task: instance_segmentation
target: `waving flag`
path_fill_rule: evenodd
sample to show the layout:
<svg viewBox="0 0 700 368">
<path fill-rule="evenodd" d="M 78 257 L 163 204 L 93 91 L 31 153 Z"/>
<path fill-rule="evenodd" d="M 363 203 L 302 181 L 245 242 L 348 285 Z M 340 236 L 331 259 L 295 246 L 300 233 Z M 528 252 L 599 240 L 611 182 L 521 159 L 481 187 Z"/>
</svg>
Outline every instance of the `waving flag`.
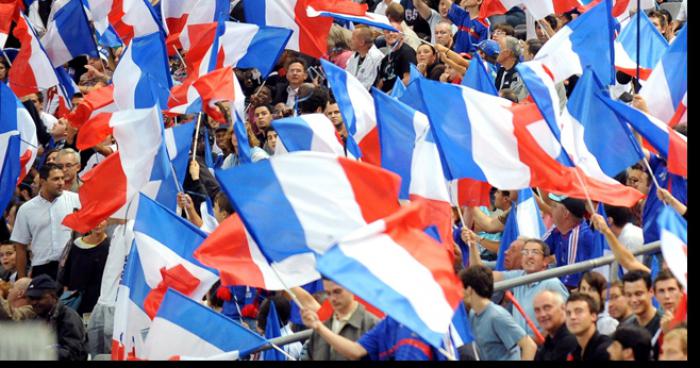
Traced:
<svg viewBox="0 0 700 368">
<path fill-rule="evenodd" d="M 172 83 L 167 56 L 161 33 L 157 32 L 145 36 L 134 38 L 132 42 L 125 50 L 113 74 L 114 92 L 114 101 L 120 109 L 128 109 L 149 108 L 158 103 L 161 109 L 167 109 L 167 102 Z"/>
<path fill-rule="evenodd" d="M 498 96 L 498 92 L 495 86 L 495 81 L 491 75 L 487 71 L 483 61 L 478 53 L 474 53 L 470 64 L 461 83 L 463 85 L 494 96 Z"/>
<path fill-rule="evenodd" d="M 613 46 L 614 34 L 613 19 L 607 7 L 610 0 L 607 0 L 567 24 L 546 42 L 535 56 L 534 60 L 539 61 L 549 69 L 555 83 L 561 82 L 573 75 L 581 75 L 586 66 L 590 65 L 605 84 L 614 84 L 615 76 L 613 64 L 614 60 L 614 50 Z"/>
<path fill-rule="evenodd" d="M 0 82 L 0 143 L 0 168 L 2 172 L 2 195 L 0 195 L 0 203 L 6 205 L 13 194 L 15 186 L 19 184 L 30 170 L 36 158 L 39 143 L 34 122 L 26 109 L 13 93 L 4 83 Z"/>
<path fill-rule="evenodd" d="M 653 146 L 668 163 L 668 171 L 674 174 L 687 177 L 687 138 L 677 132 L 661 121 L 651 116 L 620 102 L 612 100 L 608 98 L 603 97 L 600 99 L 604 102 L 619 115 L 622 120 L 627 122 Z"/>
<path fill-rule="evenodd" d="M 218 110 L 215 110 L 215 103 L 221 101 L 233 101 L 236 97 L 234 89 L 235 78 L 233 70 L 229 67 L 225 67 L 213 71 L 204 75 L 192 82 L 187 82 L 177 86 L 173 87 L 168 103 L 171 107 L 167 112 L 179 114 L 193 114 L 203 110 L 219 120 L 225 119 Z"/>
<path fill-rule="evenodd" d="M 480 8 L 480 17 L 484 18 L 496 15 L 506 14 L 507 11 L 518 5 L 524 5 L 526 10 L 537 20 L 542 19 L 551 14 L 562 14 L 576 8 L 582 5 L 578 0 L 484 0 Z"/>
<path fill-rule="evenodd" d="M 687 27 L 684 27 L 675 38 L 668 49 L 654 69 L 639 94 L 646 100 L 650 114 L 663 121 L 672 127 L 682 122 L 687 122 L 687 72 L 688 68 L 687 57 Z"/>
<path fill-rule="evenodd" d="M 97 46 L 94 41 L 88 20 L 82 5 L 81 0 L 69 0 L 59 8 L 53 9 L 53 16 L 47 26 L 46 33 L 41 40 L 53 65 L 60 66 L 81 55 L 87 55 L 93 57 L 98 57 Z"/>
<path fill-rule="evenodd" d="M 505 271 L 505 251 L 509 248 L 511 243 L 520 237 L 541 239 L 546 231 L 541 215 L 532 191 L 529 187 L 519 191 L 517 203 L 513 206 L 506 222 L 499 248 L 496 266 L 496 270 L 501 271 Z"/>
<path fill-rule="evenodd" d="M 452 344 L 455 349 L 470 343 L 474 340 L 465 306 L 463 300 L 455 311 L 450 328 L 450 339 Z"/>
<path fill-rule="evenodd" d="M 327 52 L 327 39 L 332 23 L 331 18 L 312 18 L 307 15 L 307 10 L 309 6 L 318 11 L 327 11 L 349 15 L 364 16 L 368 7 L 364 4 L 358 4 L 349 0 L 243 0 L 243 5 L 246 21 L 261 26 L 273 26 L 291 29 L 293 33 L 286 48 L 318 58 Z"/>
<path fill-rule="evenodd" d="M 365 162 L 379 166 L 381 162 L 381 153 L 378 134 L 376 127 L 376 114 L 372 97 L 357 78 L 351 74 L 329 62 L 322 59 L 321 63 L 328 79 L 328 82 L 337 102 L 349 135 L 354 139 L 348 139 L 348 151 Z"/>
<path fill-rule="evenodd" d="M 164 134 L 166 149 L 176 175 L 178 183 L 179 182 L 181 186 L 184 182 L 188 167 L 190 156 L 190 150 L 192 145 L 195 128 L 195 122 L 189 122 L 191 123 L 181 124 L 164 130 Z"/>
<path fill-rule="evenodd" d="M 419 204 L 412 204 L 391 215 L 347 235 L 317 260 L 317 267 L 320 272 L 378 308 L 419 335 L 434 346 L 440 347 L 449 329 L 454 313 L 462 298 L 461 283 L 454 273 L 448 253 L 432 238 L 423 232 Z"/>
<path fill-rule="evenodd" d="M 220 49 L 218 58 L 223 61 L 223 65 L 241 68 L 257 68 L 264 77 L 268 76 L 274 67 L 292 34 L 291 30 L 285 28 L 260 26 L 253 24 L 230 22 L 225 22 L 225 31 L 219 38 Z"/>
<path fill-rule="evenodd" d="M 656 28 L 643 11 L 640 20 L 641 25 L 639 29 L 640 39 L 645 41 L 640 42 L 640 53 L 639 57 L 640 67 L 640 80 L 647 80 L 653 69 L 669 47 L 668 41 L 665 38 Z M 622 29 L 620 34 L 615 40 L 615 66 L 617 70 L 636 78 L 637 60 L 637 34 L 638 36 L 636 16 Z"/>
<path fill-rule="evenodd" d="M 217 357 L 219 361 L 226 354 L 230 360 L 235 360 L 245 352 L 258 348 L 266 343 L 265 339 L 237 322 L 219 313 L 173 289 L 169 289 L 166 293 L 161 306 L 151 325 L 145 344 L 146 348 L 145 358 L 151 360 L 184 359 L 203 359 Z"/>
<path fill-rule="evenodd" d="M 59 84 L 54 68 L 39 40 L 26 17 L 22 14 L 18 19 L 13 34 L 20 42 L 22 46 L 14 60 L 12 66 L 8 72 L 8 83 L 10 87 L 17 96 L 21 98 L 29 94 L 40 92 Z"/>
<path fill-rule="evenodd" d="M 271 339 L 281 337 L 281 329 L 280 331 L 281 324 L 279 320 L 278 316 L 274 302 L 270 301 L 269 309 L 267 318 L 266 322 L 265 333 L 265 339 Z M 263 352 L 262 360 L 267 361 L 283 361 L 287 358 L 280 352 L 274 349 L 270 349 Z"/>
<path fill-rule="evenodd" d="M 66 115 L 66 118 L 71 125 L 76 128 L 80 128 L 89 120 L 104 112 L 106 113 L 118 111 L 113 97 L 114 89 L 114 85 L 106 86 L 91 90 L 76 107 L 76 108 Z"/>
<path fill-rule="evenodd" d="M 189 51 L 191 47 L 197 46 L 192 41 L 197 39 L 196 35 L 191 35 L 191 31 L 197 28 L 190 28 L 190 26 L 211 23 L 218 23 L 228 20 L 230 11 L 230 2 L 227 0 L 199 0 L 191 9 L 184 26 L 179 36 L 179 41 L 184 51 Z"/>
<path fill-rule="evenodd" d="M 665 206 L 656 220 L 661 230 L 661 242 L 662 252 L 667 265 L 674 275 L 683 286 L 687 293 L 688 287 L 688 282 L 687 275 L 688 269 L 687 246 L 687 221 L 669 206 Z"/>
<path fill-rule="evenodd" d="M 83 176 L 84 185 L 80 188 L 79 195 L 82 206 L 81 210 L 65 217 L 62 223 L 66 226 L 83 233 L 88 231 L 129 203 L 134 196 L 149 182 L 156 157 L 161 148 L 162 136 L 162 123 L 159 110 L 155 107 L 150 109 L 126 110 L 113 113 L 100 122 L 101 126 L 91 129 L 96 135 L 111 131 L 119 146 L 119 151 L 111 155 Z"/>
<path fill-rule="evenodd" d="M 10 32 L 11 26 L 12 21 L 18 13 L 17 10 L 17 0 L 0 0 L 0 49 L 4 48 L 5 44 Z"/>
<path fill-rule="evenodd" d="M 337 138 L 335 128 L 330 120 L 323 114 L 311 114 L 281 119 L 272 120 L 272 126 L 278 134 L 282 144 L 283 144 L 287 152 L 304 151 L 326 152 L 341 157 L 345 156 L 344 149 L 341 143 Z"/>
<path fill-rule="evenodd" d="M 419 83 L 425 105 L 429 113 L 430 125 L 446 166 L 448 179 L 467 178 L 488 182 L 493 186 L 501 188 L 523 189 L 529 187 L 537 187 L 579 198 L 586 198 L 585 193 L 574 170 L 578 170 L 592 199 L 622 206 L 632 206 L 643 196 L 640 192 L 620 184 L 603 182 L 581 173 L 581 169 L 568 167 L 557 161 L 562 151 L 561 145 L 544 120 L 534 104 L 516 105 L 507 100 L 482 93 L 466 87 L 445 84 L 421 79 Z M 464 118 L 456 120 L 457 115 Z"/>
<path fill-rule="evenodd" d="M 267 259 L 273 262 L 280 262 L 290 256 L 307 253 L 322 253 L 339 238 L 370 222 L 387 215 L 398 209 L 399 178 L 394 174 L 377 167 L 347 159 L 314 152 L 296 152 L 255 163 L 216 172 L 216 176 L 254 239 Z M 266 191 L 260 191 L 260 187 L 265 187 Z M 252 182 L 249 177 L 257 177 Z"/>
<path fill-rule="evenodd" d="M 400 32 L 393 26 L 392 26 L 389 20 L 385 15 L 381 15 L 367 11 L 364 15 L 358 15 L 346 14 L 329 11 L 318 11 L 311 5 L 307 7 L 307 15 L 312 18 L 320 16 L 325 17 L 330 17 L 336 20 L 343 21 L 349 21 L 354 23 L 363 24 L 368 26 L 386 30 L 393 32 Z"/>
<path fill-rule="evenodd" d="M 93 17 L 93 21 L 102 25 L 98 31 L 100 33 L 106 31 L 105 19 L 109 22 L 120 38 L 126 45 L 130 44 L 133 38 L 148 35 L 155 32 L 162 32 L 162 27 L 149 1 L 145 0 L 87 0 Z"/>
</svg>

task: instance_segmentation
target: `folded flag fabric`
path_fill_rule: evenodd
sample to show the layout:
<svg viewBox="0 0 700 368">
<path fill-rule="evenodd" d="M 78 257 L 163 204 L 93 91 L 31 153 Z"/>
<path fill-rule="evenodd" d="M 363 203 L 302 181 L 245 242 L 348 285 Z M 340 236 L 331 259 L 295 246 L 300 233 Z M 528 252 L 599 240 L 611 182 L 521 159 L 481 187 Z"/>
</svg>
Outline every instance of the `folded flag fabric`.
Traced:
<svg viewBox="0 0 700 368">
<path fill-rule="evenodd" d="M 685 292 L 688 290 L 688 280 L 687 275 L 688 269 L 687 246 L 687 221 L 669 206 L 665 206 L 657 219 L 658 224 L 661 231 L 661 242 L 662 252 L 667 265 L 679 282 L 683 285 Z"/>
<path fill-rule="evenodd" d="M 162 27 L 150 2 L 145 0 L 87 0 L 95 23 L 106 19 L 113 28 L 120 38 L 126 45 L 130 44 L 133 38 L 147 35 L 156 32 L 162 32 Z"/>
<path fill-rule="evenodd" d="M 312 18 L 320 16 L 329 17 L 341 21 L 349 21 L 355 23 L 368 25 L 368 26 L 386 30 L 393 32 L 399 32 L 390 22 L 386 16 L 370 12 L 367 12 L 363 15 L 346 14 L 332 11 L 319 11 L 314 8 L 312 4 L 307 7 L 307 15 Z"/>
<path fill-rule="evenodd" d="M 668 42 L 662 34 L 656 28 L 645 13 L 641 12 L 640 26 L 638 33 L 636 15 L 629 21 L 615 40 L 615 66 L 617 70 L 636 78 L 637 64 L 637 36 L 639 33 L 640 39 L 644 41 L 639 43 L 640 48 L 639 59 L 639 71 L 640 79 L 644 81 L 648 79 L 653 69 L 665 53 L 669 46 Z"/>
<path fill-rule="evenodd" d="M 117 107 L 113 99 L 114 89 L 114 85 L 106 86 L 91 90 L 73 110 L 65 116 L 66 118 L 73 127 L 80 128 L 90 119 L 103 112 L 117 112 Z"/>
<path fill-rule="evenodd" d="M 506 14 L 506 12 L 515 6 L 523 4 L 526 10 L 537 20 L 542 19 L 551 14 L 562 14 L 578 7 L 582 4 L 577 0 L 484 0 L 480 8 L 480 17 L 484 18 L 496 15 Z"/>
<path fill-rule="evenodd" d="M 532 191 L 530 188 L 519 190 L 517 203 L 512 207 L 511 212 L 507 219 L 500 244 L 496 266 L 496 270 L 501 271 L 505 271 L 505 251 L 509 248 L 511 243 L 520 237 L 541 239 L 546 231 L 539 208 L 537 204 Z"/>
<path fill-rule="evenodd" d="M 35 31 L 24 14 L 20 14 L 12 34 L 17 38 L 22 46 L 14 59 L 12 66 L 8 72 L 8 84 L 17 97 L 21 98 L 29 94 L 40 92 L 48 89 L 59 84 L 54 68 Z"/>
<path fill-rule="evenodd" d="M 286 152 L 307 151 L 312 151 L 329 153 L 341 157 L 345 157 L 344 148 L 337 137 L 335 128 L 330 120 L 323 114 L 318 113 L 316 114 L 308 114 L 297 117 L 293 117 L 281 119 L 276 119 L 272 121 L 272 126 L 278 134 L 279 138 L 278 145 L 283 144 Z"/>
<path fill-rule="evenodd" d="M 57 4 L 52 11 L 53 15 L 47 26 L 46 32 L 42 38 L 41 42 L 45 49 L 53 65 L 60 66 L 81 55 L 87 55 L 93 57 L 98 57 L 97 46 L 93 37 L 89 22 L 85 13 L 81 0 L 69 0 L 65 2 Z"/>
<path fill-rule="evenodd" d="M 233 22 L 225 22 L 225 29 L 223 34 L 219 36 L 219 60 L 223 60 L 222 65 L 243 68 L 257 68 L 263 77 L 269 76 L 292 34 L 291 30 L 285 28 Z"/>
</svg>

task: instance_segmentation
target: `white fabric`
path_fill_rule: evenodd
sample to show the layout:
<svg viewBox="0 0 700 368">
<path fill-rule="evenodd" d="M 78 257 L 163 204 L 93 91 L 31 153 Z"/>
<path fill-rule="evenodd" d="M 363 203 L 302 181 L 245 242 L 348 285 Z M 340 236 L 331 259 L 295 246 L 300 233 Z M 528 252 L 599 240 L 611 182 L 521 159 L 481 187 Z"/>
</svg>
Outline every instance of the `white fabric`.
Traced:
<svg viewBox="0 0 700 368">
<path fill-rule="evenodd" d="M 388 5 L 385 0 L 381 0 L 377 5 L 374 10 L 374 13 L 376 14 L 383 15 L 387 15 L 385 14 L 387 7 L 388 9 Z M 400 3 L 400 0 L 391 0 L 390 2 L 396 3 Z"/>
<path fill-rule="evenodd" d="M 184 352 L 187 356 L 206 357 L 224 353 L 224 351 L 198 336 L 170 321 L 156 316 L 152 323 L 145 344 L 145 350 L 144 357 L 150 360 L 167 360 L 173 356 L 179 354 L 173 354 L 173 352 Z"/>
<path fill-rule="evenodd" d="M 364 59 L 362 65 L 359 65 L 360 56 L 357 52 L 353 53 L 346 66 L 345 70 L 357 78 L 364 87 L 368 90 L 373 85 L 377 75 L 379 66 L 384 55 L 375 45 L 372 45 Z"/>
<path fill-rule="evenodd" d="M 134 235 L 133 230 L 134 221 L 130 220 L 125 224 L 120 224 L 115 227 L 111 236 L 110 246 L 101 281 L 100 294 L 97 304 L 110 307 L 114 307 L 116 301 L 120 278 L 123 270 L 126 258 L 130 251 Z"/>
<path fill-rule="evenodd" d="M 644 244 L 643 233 L 643 229 L 631 223 L 627 223 L 622 229 L 620 234 L 617 238 L 621 244 L 625 246 L 628 249 L 633 252 L 639 249 L 641 249 Z M 641 262 L 643 261 L 643 255 L 635 257 Z"/>
</svg>

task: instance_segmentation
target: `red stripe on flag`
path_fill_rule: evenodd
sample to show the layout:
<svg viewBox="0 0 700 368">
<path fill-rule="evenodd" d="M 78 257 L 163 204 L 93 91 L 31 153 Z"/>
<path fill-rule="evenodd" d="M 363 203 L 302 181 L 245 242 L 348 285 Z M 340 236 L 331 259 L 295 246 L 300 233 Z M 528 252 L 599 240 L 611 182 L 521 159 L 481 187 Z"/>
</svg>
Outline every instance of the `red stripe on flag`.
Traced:
<svg viewBox="0 0 700 368">
<path fill-rule="evenodd" d="M 669 141 L 668 160 L 668 169 L 671 173 L 685 177 L 687 177 L 688 172 L 687 171 L 688 168 L 687 159 L 688 154 L 687 149 L 687 142 L 681 138 L 677 132 L 670 130 L 669 135 L 670 143 Z"/>
<path fill-rule="evenodd" d="M 32 67 L 30 64 L 31 53 L 41 51 L 32 49 L 31 41 L 33 36 L 30 31 L 24 18 L 20 17 L 12 34 L 20 41 L 21 46 L 8 73 L 8 84 L 17 97 L 21 99 L 23 97 L 33 93 L 38 93 L 37 81 Z"/>
<path fill-rule="evenodd" d="M 457 193 L 458 191 L 457 200 L 459 206 L 468 206 L 472 207 L 481 206 L 490 206 L 490 193 L 491 185 L 486 182 L 465 178 L 461 179 L 458 179 L 457 188 L 458 186 Z"/>
<path fill-rule="evenodd" d="M 113 113 L 100 113 L 91 119 L 79 130 L 76 143 L 76 147 L 80 150 L 88 149 L 104 141 L 113 131 L 110 122 Z"/>
<path fill-rule="evenodd" d="M 668 123 L 668 125 L 672 128 L 679 124 L 680 122 L 687 110 L 687 106 L 681 101 L 674 114 Z"/>
<path fill-rule="evenodd" d="M 381 149 L 378 130 L 376 125 L 358 144 L 362 153 L 362 161 L 368 163 L 378 166 L 381 166 Z"/>
<path fill-rule="evenodd" d="M 117 34 L 121 39 L 127 46 L 134 37 L 135 32 L 133 26 L 125 23 L 122 20 L 125 15 L 124 9 L 124 0 L 113 0 L 112 7 L 108 15 L 108 21 L 113 27 Z"/>
<path fill-rule="evenodd" d="M 352 188 L 357 203 L 362 213 L 364 220 L 369 223 L 388 216 L 400 208 L 398 200 L 398 196 L 400 189 L 400 177 L 397 175 L 388 171 L 372 165 L 343 158 L 338 158 L 339 163 L 343 169 Z"/>
</svg>

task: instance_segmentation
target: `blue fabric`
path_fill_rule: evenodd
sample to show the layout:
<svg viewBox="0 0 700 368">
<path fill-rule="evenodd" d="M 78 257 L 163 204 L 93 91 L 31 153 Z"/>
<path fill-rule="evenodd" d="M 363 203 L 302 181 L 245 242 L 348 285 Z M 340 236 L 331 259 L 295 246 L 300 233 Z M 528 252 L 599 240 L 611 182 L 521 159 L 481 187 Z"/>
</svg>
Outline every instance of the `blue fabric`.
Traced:
<svg viewBox="0 0 700 368">
<path fill-rule="evenodd" d="M 272 126 L 277 133 L 280 139 L 283 143 L 288 152 L 304 151 L 308 151 L 312 150 L 312 143 L 314 135 L 314 131 L 309 125 L 303 116 L 298 117 L 291 117 L 272 120 Z"/>
<path fill-rule="evenodd" d="M 359 338 L 358 342 L 368 353 L 368 358 L 374 361 L 378 360 L 382 361 L 397 360 L 395 361 L 410 360 L 422 361 L 440 359 L 441 354 L 432 347 L 415 333 L 388 316 Z"/>
<path fill-rule="evenodd" d="M 135 37 L 129 46 L 132 48 L 132 57 L 133 61 L 141 70 L 141 75 L 134 92 L 134 108 L 149 108 L 158 103 L 161 109 L 165 110 L 169 109 L 167 103 L 172 85 L 172 79 L 170 73 L 166 49 L 162 33 L 154 33 L 149 35 L 140 37 Z"/>
<path fill-rule="evenodd" d="M 120 285 L 126 285 L 129 289 L 129 297 L 139 308 L 144 309 L 144 302 L 151 290 L 150 286 L 146 282 L 143 266 L 136 245 L 132 244 L 130 252 L 126 259 L 126 263 L 124 267 L 123 275 L 120 281 Z"/>
<path fill-rule="evenodd" d="M 284 28 L 274 27 L 260 27 L 259 31 L 256 33 L 248 47 L 246 54 L 238 61 L 237 67 L 242 68 L 258 68 L 263 77 L 267 77 L 273 69 L 279 57 L 284 50 L 285 46 L 292 34 L 292 30 Z"/>
<path fill-rule="evenodd" d="M 664 69 L 674 107 L 678 107 L 682 100 L 683 96 L 687 91 L 687 71 L 688 67 L 687 52 L 687 25 L 681 30 L 671 44 L 665 55 L 661 59 Z"/>
<path fill-rule="evenodd" d="M 584 13 L 566 25 L 569 28 L 573 31 L 569 37 L 572 49 L 578 56 L 583 67 L 587 66 L 591 66 L 602 81 L 607 84 L 615 84 L 614 53 L 614 20 L 611 15 L 610 6 L 610 0 L 607 0 L 602 3 L 597 5 L 590 10 Z"/>
<path fill-rule="evenodd" d="M 557 266 L 561 266 L 569 264 L 568 260 L 569 256 L 569 238 L 574 230 L 569 231 L 566 235 L 562 235 L 558 229 L 554 228 L 544 240 L 546 244 L 550 247 L 551 252 L 555 257 Z M 579 226 L 579 236 L 576 248 L 575 263 L 581 262 L 592 258 L 595 250 L 596 245 L 595 234 L 588 225 L 587 222 L 582 220 Z M 577 273 L 560 277 L 560 279 L 567 287 L 577 287 L 583 273 Z"/>
<path fill-rule="evenodd" d="M 53 20 L 54 21 L 60 36 L 68 50 L 73 58 L 83 55 L 88 55 L 92 57 L 98 57 L 97 46 L 94 41 L 89 23 L 80 0 L 69 0 L 67 3 L 55 12 Z"/>
<path fill-rule="evenodd" d="M 656 194 L 656 185 L 651 181 L 649 190 L 642 214 L 642 226 L 644 233 L 644 244 L 649 243 L 660 239 L 660 229 L 657 220 L 665 205 Z M 682 202 L 687 203 L 687 180 L 683 178 L 668 172 L 667 166 L 665 161 L 657 156 L 652 155 L 649 161 L 650 166 L 660 186 L 668 190 L 671 186 L 672 194 Z"/>
<path fill-rule="evenodd" d="M 480 314 L 476 314 L 474 310 L 470 310 L 469 314 L 469 318 L 473 335 L 480 352 L 480 356 L 482 360 L 520 360 L 520 350 L 518 344 L 519 340 L 526 335 L 525 331 L 519 326 L 515 322 L 512 316 L 502 307 L 491 302 L 489 302 L 487 306 Z"/>
<path fill-rule="evenodd" d="M 281 336 L 280 323 L 274 302 L 270 301 L 269 307 L 269 313 L 268 313 L 265 331 L 265 338 L 270 339 L 276 338 Z M 283 361 L 287 358 L 280 352 L 275 349 L 269 349 L 263 352 L 263 360 L 268 361 Z"/>
<path fill-rule="evenodd" d="M 323 284 L 321 279 L 314 281 L 307 284 L 300 286 L 304 289 L 310 294 L 314 295 L 313 294 L 324 290 Z M 303 325 L 303 321 L 301 317 L 301 313 L 299 308 L 296 303 L 291 303 L 290 320 L 294 323 L 298 325 Z"/>
<path fill-rule="evenodd" d="M 257 292 L 256 288 L 245 286 L 227 286 L 232 296 L 230 301 L 224 301 L 222 310 L 222 314 L 226 315 L 226 316 L 235 320 L 239 320 L 242 317 L 238 310 L 242 310 L 245 305 L 254 304 Z"/>
<path fill-rule="evenodd" d="M 462 253 L 462 264 L 465 268 L 469 266 L 469 246 L 461 238 L 461 227 L 459 226 L 453 225 L 452 229 L 454 230 L 452 232 L 453 236 L 453 240 L 459 247 Z"/>
<path fill-rule="evenodd" d="M 0 208 L 3 212 L 14 195 L 18 178 L 21 171 L 20 154 L 20 148 L 21 142 L 20 135 L 18 134 L 9 137 L 7 144 L 0 148 L 3 152 L 4 156 L 4 162 L 0 162 Z M 18 130 L 17 110 L 25 108 L 10 89 L 4 82 L 0 82 L 0 134 Z"/>
<path fill-rule="evenodd" d="M 190 123 L 182 124 L 170 128 L 174 138 L 177 154 L 174 158 L 170 158 L 174 170 L 178 181 L 181 185 L 183 185 L 188 168 L 190 157 L 189 155 L 195 130 L 195 124 L 191 121 Z"/>
<path fill-rule="evenodd" d="M 489 26 L 480 19 L 472 19 L 467 11 L 462 8 L 457 4 L 453 3 L 448 12 L 448 17 L 458 28 L 453 49 L 456 53 L 472 52 L 476 51 L 476 44 L 488 38 Z"/>
<path fill-rule="evenodd" d="M 349 134 L 347 141 L 347 150 L 355 157 L 359 159 L 361 156 L 361 152 L 357 143 L 353 138 L 357 131 L 355 112 L 347 87 L 347 72 L 330 62 L 321 58 L 321 64 L 326 75 L 328 83 L 332 91 L 337 103 L 347 130 Z"/>
<path fill-rule="evenodd" d="M 483 61 L 477 51 L 473 55 L 470 65 L 461 83 L 463 85 L 494 96 L 498 96 L 498 92 L 495 85 L 495 79 L 486 69 Z"/>
</svg>

